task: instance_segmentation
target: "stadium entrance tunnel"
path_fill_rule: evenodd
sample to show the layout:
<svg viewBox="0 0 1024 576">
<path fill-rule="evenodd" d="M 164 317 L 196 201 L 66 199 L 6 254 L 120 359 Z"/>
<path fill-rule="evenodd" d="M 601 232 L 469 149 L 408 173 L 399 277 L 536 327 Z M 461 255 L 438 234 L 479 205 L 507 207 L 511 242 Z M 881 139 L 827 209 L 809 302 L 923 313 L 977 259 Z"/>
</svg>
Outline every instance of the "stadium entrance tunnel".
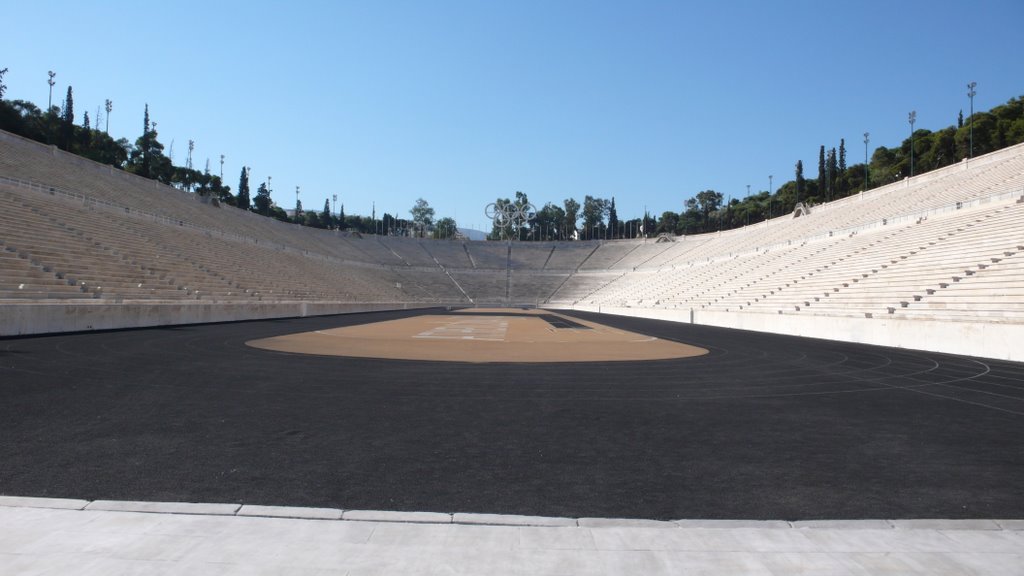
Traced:
<svg viewBox="0 0 1024 576">
<path fill-rule="evenodd" d="M 305 332 L 248 341 L 248 346 L 283 353 L 428 361 L 491 363 L 505 362 L 526 363 L 664 360 L 700 356 L 708 353 L 707 349 L 610 327 L 596 322 L 568 318 L 550 311 L 514 309 L 466 309 L 438 314 L 432 314 L 346 327 Z"/>
</svg>

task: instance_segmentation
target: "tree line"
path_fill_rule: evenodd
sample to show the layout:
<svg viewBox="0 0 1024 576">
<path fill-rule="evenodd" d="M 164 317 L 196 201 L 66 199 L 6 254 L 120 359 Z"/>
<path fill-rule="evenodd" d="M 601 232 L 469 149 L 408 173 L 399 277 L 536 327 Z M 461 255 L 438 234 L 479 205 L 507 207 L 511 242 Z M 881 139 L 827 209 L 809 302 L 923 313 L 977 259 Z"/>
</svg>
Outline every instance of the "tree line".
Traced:
<svg viewBox="0 0 1024 576">
<path fill-rule="evenodd" d="M 617 217 L 614 200 L 586 196 L 582 205 L 570 197 L 559 205 L 548 203 L 536 211 L 534 219 L 525 225 L 495 221 L 489 239 L 551 240 L 632 238 L 662 234 L 680 235 L 705 233 L 741 227 L 793 212 L 798 204 L 813 205 L 846 197 L 871 188 L 892 183 L 911 175 L 917 175 L 958 163 L 969 157 L 981 155 L 1024 142 L 1024 98 L 1011 98 L 1008 102 L 965 119 L 962 110 L 956 115 L 956 123 L 936 131 L 917 129 L 897 147 L 877 146 L 866 163 L 850 164 L 846 140 L 841 138 L 836 146 L 819 145 L 817 178 L 805 178 L 802 159 L 795 162 L 793 178 L 776 187 L 770 185 L 769 190 L 749 191 L 745 196 L 727 197 L 716 190 L 704 190 L 685 200 L 680 211 L 666 210 L 656 217 L 646 213 L 642 218 L 623 221 Z M 515 198 L 498 198 L 495 205 L 525 206 L 530 203 L 525 193 L 517 192 Z"/>
<path fill-rule="evenodd" d="M 489 240 L 578 240 L 634 238 L 665 234 L 695 234 L 740 227 L 792 212 L 798 204 L 816 204 L 842 198 L 863 190 L 901 180 L 912 172 L 916 175 L 957 163 L 970 156 L 984 154 L 1024 141 L 1024 100 L 1014 97 L 1006 103 L 965 118 L 961 109 L 954 124 L 936 131 L 917 129 L 896 148 L 876 147 L 867 162 L 849 165 L 846 139 L 831 147 L 819 145 L 817 178 L 805 179 L 802 160 L 796 161 L 793 179 L 771 188 L 726 198 L 720 191 L 704 190 L 683 201 L 680 211 L 667 210 L 657 216 L 647 213 L 641 218 L 619 220 L 614 200 L 587 195 L 581 203 L 569 197 L 559 203 L 547 202 L 537 210 L 524 192 L 516 191 L 514 198 L 496 198 L 496 209 L 529 214 L 524 220 L 494 219 Z M 193 167 L 191 140 L 185 166 L 175 166 L 158 138 L 157 123 L 150 120 L 148 105 L 144 108 L 142 133 L 133 143 L 124 138 L 113 139 L 106 128 L 100 129 L 101 113 L 106 112 L 107 128 L 114 104 L 108 99 L 92 119 L 86 110 L 77 124 L 72 86 L 68 86 L 62 104 L 49 104 L 45 111 L 29 101 L 4 99 L 6 67 L 0 71 L 0 129 L 145 177 L 209 199 L 214 204 L 232 206 L 265 216 L 310 227 L 357 231 L 362 233 L 442 238 L 459 237 L 456 221 L 449 217 L 436 220 L 434 210 L 421 197 L 410 210 L 411 218 L 400 218 L 397 214 L 345 215 L 343 203 L 336 214 L 327 199 L 322 210 L 304 210 L 299 200 L 290 214 L 272 200 L 269 178 L 258 185 L 255 194 L 250 193 L 249 168 L 243 166 L 236 193 L 222 181 L 223 155 L 220 174 L 211 173 L 209 159 L 202 171 Z M 50 73 L 51 92 L 54 73 Z"/>
</svg>

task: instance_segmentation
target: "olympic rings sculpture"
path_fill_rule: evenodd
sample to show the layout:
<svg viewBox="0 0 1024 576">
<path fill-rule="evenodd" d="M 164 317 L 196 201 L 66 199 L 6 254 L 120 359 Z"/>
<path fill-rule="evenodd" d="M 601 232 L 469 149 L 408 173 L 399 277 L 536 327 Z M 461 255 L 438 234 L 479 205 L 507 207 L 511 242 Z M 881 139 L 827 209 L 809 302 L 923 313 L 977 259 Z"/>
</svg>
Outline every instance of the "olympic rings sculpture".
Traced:
<svg viewBox="0 0 1024 576">
<path fill-rule="evenodd" d="M 501 204 L 491 203 L 486 206 L 484 212 L 486 217 L 492 220 L 495 225 L 503 230 L 515 226 L 521 226 L 534 219 L 536 211 L 535 206 L 530 203 L 519 205 L 510 202 Z"/>
</svg>

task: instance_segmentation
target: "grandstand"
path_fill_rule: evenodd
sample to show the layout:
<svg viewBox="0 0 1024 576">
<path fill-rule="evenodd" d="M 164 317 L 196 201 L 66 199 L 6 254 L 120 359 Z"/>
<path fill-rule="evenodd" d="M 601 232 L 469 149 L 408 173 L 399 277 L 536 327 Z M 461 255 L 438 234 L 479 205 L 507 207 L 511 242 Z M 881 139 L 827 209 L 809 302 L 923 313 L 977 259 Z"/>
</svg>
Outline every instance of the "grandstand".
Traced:
<svg viewBox="0 0 1024 576">
<path fill-rule="evenodd" d="M 736 230 L 676 238 L 674 242 L 643 240 L 502 243 L 364 236 L 300 227 L 239 210 L 0 131 L 0 335 L 325 314 L 351 311 L 436 306 L 535 306 L 592 311 L 1019 360 L 1024 354 L 1011 346 L 1024 332 L 1024 144 L 819 206 L 798 217 L 787 215 Z"/>
</svg>

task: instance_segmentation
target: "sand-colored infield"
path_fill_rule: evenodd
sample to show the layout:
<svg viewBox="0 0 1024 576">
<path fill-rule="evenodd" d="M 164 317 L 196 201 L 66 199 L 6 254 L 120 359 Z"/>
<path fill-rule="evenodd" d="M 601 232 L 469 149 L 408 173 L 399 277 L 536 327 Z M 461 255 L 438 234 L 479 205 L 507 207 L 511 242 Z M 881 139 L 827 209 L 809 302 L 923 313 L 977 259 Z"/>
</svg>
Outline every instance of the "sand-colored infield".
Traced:
<svg viewBox="0 0 1024 576">
<path fill-rule="evenodd" d="M 685 358 L 707 354 L 706 349 L 621 330 L 591 322 L 562 316 L 549 311 L 498 309 L 468 309 L 440 315 L 428 315 L 361 325 L 293 334 L 249 341 L 247 345 L 268 350 L 305 354 L 415 360 L 469 362 L 550 362 L 629 361 Z"/>
</svg>

